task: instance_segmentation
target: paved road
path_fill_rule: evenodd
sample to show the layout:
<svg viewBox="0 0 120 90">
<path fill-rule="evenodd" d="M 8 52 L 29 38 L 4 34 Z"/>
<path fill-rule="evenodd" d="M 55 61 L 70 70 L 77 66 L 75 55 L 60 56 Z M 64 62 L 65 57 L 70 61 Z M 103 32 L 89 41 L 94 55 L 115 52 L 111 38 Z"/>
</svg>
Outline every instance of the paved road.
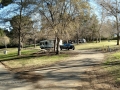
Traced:
<svg viewBox="0 0 120 90">
<path fill-rule="evenodd" d="M 89 74 L 87 72 L 92 70 L 93 66 L 100 64 L 101 60 L 103 60 L 104 56 L 103 54 L 98 52 L 87 50 L 82 50 L 84 51 L 79 51 L 79 55 L 77 55 L 64 62 L 61 62 L 59 63 L 48 67 L 37 69 L 31 72 L 34 73 L 36 75 L 35 77 L 30 80 L 32 81 L 27 81 L 23 79 L 15 79 L 13 74 L 7 70 L 1 65 L 0 66 L 0 90 L 112 90 L 108 85 L 107 87 L 109 88 L 105 89 L 101 86 L 97 84 L 98 87 L 95 87 L 95 85 L 91 85 L 91 82 Z M 39 78 L 39 74 L 40 75 L 44 76 L 41 78 Z M 101 89 L 102 88 L 104 89 Z"/>
</svg>

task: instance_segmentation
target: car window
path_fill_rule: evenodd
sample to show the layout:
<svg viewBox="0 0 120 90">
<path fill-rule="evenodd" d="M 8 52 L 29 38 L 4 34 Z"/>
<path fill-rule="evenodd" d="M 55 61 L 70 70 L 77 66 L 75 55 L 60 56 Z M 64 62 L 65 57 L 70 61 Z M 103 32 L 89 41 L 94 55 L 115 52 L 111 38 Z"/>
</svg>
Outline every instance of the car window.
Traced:
<svg viewBox="0 0 120 90">
<path fill-rule="evenodd" d="M 49 44 L 47 43 L 49 42 L 45 42 L 45 45 Z"/>
</svg>

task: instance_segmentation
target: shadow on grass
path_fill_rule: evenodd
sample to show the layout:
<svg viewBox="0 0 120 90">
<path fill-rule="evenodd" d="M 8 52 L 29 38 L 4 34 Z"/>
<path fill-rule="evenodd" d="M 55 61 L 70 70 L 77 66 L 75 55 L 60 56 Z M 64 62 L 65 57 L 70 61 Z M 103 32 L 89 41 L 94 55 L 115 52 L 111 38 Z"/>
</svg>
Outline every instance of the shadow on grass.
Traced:
<svg viewBox="0 0 120 90">
<path fill-rule="evenodd" d="M 29 55 L 23 55 L 19 56 L 15 55 L 12 54 L 12 55 L 3 56 L 3 59 L 0 59 L 0 63 L 2 61 L 8 61 L 15 60 L 28 59 L 35 57 L 51 56 L 56 54 L 54 53 L 42 53 L 38 52 L 40 53 L 33 53 Z M 1 56 L 1 58 L 2 58 L 2 57 Z"/>
<path fill-rule="evenodd" d="M 116 87 L 120 88 L 120 61 L 109 61 L 102 64 L 107 68 L 106 71 L 107 69 L 107 73 L 109 77 L 110 78 L 114 79 L 111 81 L 113 81 L 112 84 Z"/>
<path fill-rule="evenodd" d="M 54 52 L 36 52 L 38 53 L 34 53 L 26 55 L 26 53 L 24 56 L 24 54 L 20 56 L 18 56 L 15 54 L 4 55 L 0 57 L 0 61 L 8 61 L 15 60 L 28 59 L 36 57 L 40 57 L 49 56 L 53 56 L 57 54 Z M 60 54 L 62 54 L 71 55 L 71 56 L 79 54 L 79 52 L 74 52 L 74 54 L 71 50 L 67 51 L 69 50 L 63 50 L 65 51 L 61 51 Z"/>
<path fill-rule="evenodd" d="M 112 62 L 107 62 L 103 64 L 105 65 L 120 65 L 120 61 L 110 61 Z"/>
</svg>

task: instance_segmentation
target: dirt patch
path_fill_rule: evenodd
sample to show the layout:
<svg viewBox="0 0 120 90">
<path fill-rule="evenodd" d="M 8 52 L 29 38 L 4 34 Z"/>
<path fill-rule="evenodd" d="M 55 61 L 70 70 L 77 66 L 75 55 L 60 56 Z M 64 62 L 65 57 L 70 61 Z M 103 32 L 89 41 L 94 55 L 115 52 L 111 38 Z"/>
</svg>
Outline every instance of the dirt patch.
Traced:
<svg viewBox="0 0 120 90">
<path fill-rule="evenodd" d="M 33 72 L 17 72 L 19 73 L 15 73 L 14 76 L 16 79 L 24 79 L 30 82 L 33 82 L 34 83 L 38 81 L 39 80 L 43 79 L 45 77 L 39 74 L 37 74 Z"/>
<path fill-rule="evenodd" d="M 90 82 L 94 89 L 97 90 L 120 90 L 120 85 L 116 84 L 116 83 L 112 75 L 105 70 L 106 67 L 101 67 L 101 65 L 97 66 L 94 66 L 92 69 L 92 71 L 87 72 L 89 76 L 90 74 Z"/>
</svg>

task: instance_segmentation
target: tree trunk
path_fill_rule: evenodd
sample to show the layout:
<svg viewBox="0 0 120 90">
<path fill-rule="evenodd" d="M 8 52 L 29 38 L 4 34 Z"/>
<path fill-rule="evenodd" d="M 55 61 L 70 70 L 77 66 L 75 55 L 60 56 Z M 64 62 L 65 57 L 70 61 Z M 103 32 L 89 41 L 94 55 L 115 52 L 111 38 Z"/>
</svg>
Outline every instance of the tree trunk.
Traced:
<svg viewBox="0 0 120 90">
<path fill-rule="evenodd" d="M 20 57 L 21 53 L 21 19 L 23 6 L 22 3 L 23 5 L 23 1 L 21 0 L 21 4 L 20 13 L 19 12 L 20 16 L 20 17 L 19 21 L 20 19 L 19 24 L 19 29 L 18 27 L 19 35 L 18 33 L 19 40 L 18 45 L 19 43 L 18 48 L 18 54 Z"/>
<path fill-rule="evenodd" d="M 99 31 L 99 42 L 101 42 L 101 33 Z"/>
<path fill-rule="evenodd" d="M 36 48 L 36 39 L 34 37 L 34 48 Z"/>
<path fill-rule="evenodd" d="M 57 46 L 56 51 L 56 55 L 59 55 L 60 51 L 59 50 L 59 44 L 60 40 L 57 36 Z"/>
<path fill-rule="evenodd" d="M 56 50 L 56 43 L 57 41 L 55 36 L 54 45 L 54 53 Z"/>
<path fill-rule="evenodd" d="M 79 37 L 77 32 L 77 46 L 79 43 Z"/>
<path fill-rule="evenodd" d="M 119 45 L 119 33 L 117 33 L 117 45 Z"/>
<path fill-rule="evenodd" d="M 19 36 L 18 48 L 18 54 L 20 57 L 21 53 L 21 39 L 20 35 L 21 37 L 20 29 L 21 31 L 20 25 L 18 31 L 19 29 L 19 34 L 18 38 Z"/>
<path fill-rule="evenodd" d="M 119 45 L 119 37 L 120 39 L 119 32 L 120 34 L 119 29 L 119 23 L 118 16 L 116 16 L 116 20 L 117 30 L 117 45 Z"/>
<path fill-rule="evenodd" d="M 96 39 L 96 43 L 98 43 L 98 36 Z"/>
</svg>

